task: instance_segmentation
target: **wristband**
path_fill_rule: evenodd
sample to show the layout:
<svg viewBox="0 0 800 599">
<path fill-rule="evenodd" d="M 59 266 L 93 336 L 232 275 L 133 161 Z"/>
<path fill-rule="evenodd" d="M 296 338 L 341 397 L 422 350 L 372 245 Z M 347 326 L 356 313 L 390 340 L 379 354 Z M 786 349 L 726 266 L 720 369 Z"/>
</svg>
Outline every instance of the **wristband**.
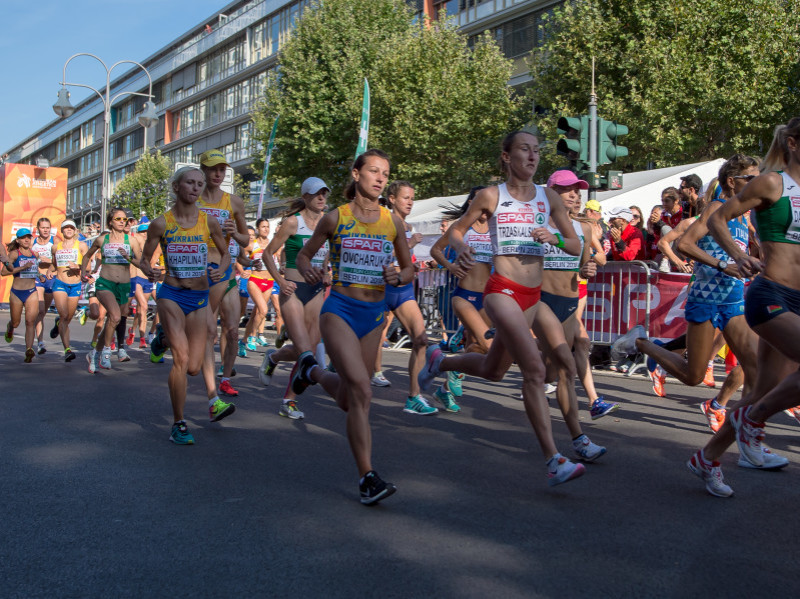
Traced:
<svg viewBox="0 0 800 599">
<path fill-rule="evenodd" d="M 555 247 L 560 248 L 564 248 L 565 245 L 563 237 L 558 233 L 555 233 L 556 238 L 558 239 L 558 243 L 555 244 Z"/>
</svg>

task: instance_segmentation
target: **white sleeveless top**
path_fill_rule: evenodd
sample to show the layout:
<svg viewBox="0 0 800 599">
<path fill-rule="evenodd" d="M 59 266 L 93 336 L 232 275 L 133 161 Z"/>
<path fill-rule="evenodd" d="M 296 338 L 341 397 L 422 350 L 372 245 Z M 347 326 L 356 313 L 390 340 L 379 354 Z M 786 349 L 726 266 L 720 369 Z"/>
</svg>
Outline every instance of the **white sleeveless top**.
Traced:
<svg viewBox="0 0 800 599">
<path fill-rule="evenodd" d="M 577 221 L 573 220 L 571 222 L 581 244 L 581 252 L 577 255 L 573 255 L 566 253 L 563 249 L 546 243 L 545 246 L 544 269 L 547 270 L 580 271 L 580 261 L 583 251 L 585 241 L 581 224 Z M 557 227 L 548 224 L 547 229 L 554 234 L 561 234 Z"/>
<path fill-rule="evenodd" d="M 544 256 L 544 245 L 537 242 L 531 236 L 532 231 L 537 228 L 545 227 L 550 218 L 550 207 L 545 190 L 542 186 L 536 185 L 536 194 L 530 202 L 522 202 L 515 199 L 508 193 L 505 182 L 498 186 L 498 203 L 495 211 L 489 221 L 489 231 L 491 240 L 492 250 L 495 255 L 521 255 Z"/>
<path fill-rule="evenodd" d="M 473 259 L 477 262 L 491 264 L 493 260 L 492 241 L 490 232 L 482 233 L 478 233 L 471 227 L 464 236 L 463 240 L 470 248 L 474 249 Z"/>
</svg>

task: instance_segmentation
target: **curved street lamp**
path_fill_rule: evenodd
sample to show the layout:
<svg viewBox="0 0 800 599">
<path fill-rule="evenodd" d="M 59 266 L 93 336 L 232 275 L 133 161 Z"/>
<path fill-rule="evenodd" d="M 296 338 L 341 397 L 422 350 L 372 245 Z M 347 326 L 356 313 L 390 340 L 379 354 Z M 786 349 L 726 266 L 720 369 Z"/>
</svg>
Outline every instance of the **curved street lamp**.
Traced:
<svg viewBox="0 0 800 599">
<path fill-rule="evenodd" d="M 116 99 L 125 95 L 135 95 L 148 98 L 138 119 L 140 124 L 145 128 L 145 141 L 144 146 L 146 150 L 146 130 L 158 122 L 155 105 L 152 101 L 152 79 L 147 69 L 138 62 L 127 60 L 118 61 L 109 68 L 99 57 L 90 53 L 78 53 L 69 58 L 64 65 L 61 87 L 58 93 L 58 98 L 53 107 L 55 114 L 60 118 L 68 118 L 75 112 L 75 108 L 69 100 L 70 96 L 67 86 L 83 87 L 89 89 L 97 94 L 103 103 L 104 109 L 103 153 L 101 190 L 101 224 L 105 225 L 109 190 L 109 150 L 110 118 L 111 106 Z M 88 85 L 77 83 L 66 82 L 66 71 L 68 63 L 78 56 L 88 56 L 95 59 L 103 65 L 107 73 L 105 94 Z M 131 91 L 122 91 L 111 97 L 111 71 L 120 64 L 133 64 L 141 68 L 147 76 L 149 81 L 149 94 Z"/>
</svg>

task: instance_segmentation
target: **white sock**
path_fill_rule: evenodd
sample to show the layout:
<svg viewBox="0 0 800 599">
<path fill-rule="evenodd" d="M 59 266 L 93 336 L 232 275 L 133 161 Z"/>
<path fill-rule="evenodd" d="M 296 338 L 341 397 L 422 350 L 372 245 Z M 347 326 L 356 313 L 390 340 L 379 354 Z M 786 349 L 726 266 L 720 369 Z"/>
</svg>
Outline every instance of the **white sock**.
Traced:
<svg viewBox="0 0 800 599">
<path fill-rule="evenodd" d="M 322 365 L 326 364 L 325 355 L 325 345 L 321 342 L 316 345 L 315 355 L 317 362 Z"/>
</svg>

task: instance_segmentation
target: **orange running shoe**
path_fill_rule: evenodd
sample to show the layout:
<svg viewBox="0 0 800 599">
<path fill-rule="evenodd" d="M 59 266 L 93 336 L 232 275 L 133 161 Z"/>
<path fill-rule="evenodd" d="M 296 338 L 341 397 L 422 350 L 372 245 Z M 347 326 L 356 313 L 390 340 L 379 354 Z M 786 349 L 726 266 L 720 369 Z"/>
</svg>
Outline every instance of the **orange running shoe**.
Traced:
<svg viewBox="0 0 800 599">
<path fill-rule="evenodd" d="M 701 403 L 700 409 L 708 420 L 709 425 L 713 432 L 717 432 L 725 421 L 726 413 L 725 409 L 714 409 L 712 406 L 712 400 L 708 400 L 708 401 Z"/>
<path fill-rule="evenodd" d="M 650 373 L 651 378 L 653 383 L 653 390 L 656 395 L 660 397 L 666 397 L 666 393 L 664 389 L 664 385 L 666 377 L 665 374 L 661 374 L 661 369 L 657 368 L 657 369 Z"/>
<path fill-rule="evenodd" d="M 703 382 L 703 384 L 711 388 L 716 388 L 716 383 L 714 375 L 714 369 L 713 364 L 708 366 Z"/>
</svg>

